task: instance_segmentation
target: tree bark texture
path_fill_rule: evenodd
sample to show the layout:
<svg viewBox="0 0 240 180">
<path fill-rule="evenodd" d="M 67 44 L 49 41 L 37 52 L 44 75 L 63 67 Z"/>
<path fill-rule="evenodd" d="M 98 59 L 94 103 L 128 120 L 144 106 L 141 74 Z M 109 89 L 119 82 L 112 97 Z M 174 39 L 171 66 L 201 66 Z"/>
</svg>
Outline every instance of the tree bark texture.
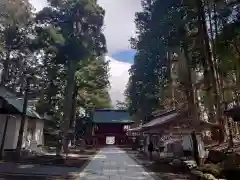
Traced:
<svg viewBox="0 0 240 180">
<path fill-rule="evenodd" d="M 68 73 L 66 91 L 66 95 L 64 101 L 63 118 L 62 117 L 63 123 L 62 122 L 61 132 L 62 132 L 64 137 L 66 137 L 69 131 L 70 122 L 72 110 L 73 95 L 75 83 L 75 74 L 77 67 L 77 61 L 71 60 L 68 63 Z"/>
</svg>

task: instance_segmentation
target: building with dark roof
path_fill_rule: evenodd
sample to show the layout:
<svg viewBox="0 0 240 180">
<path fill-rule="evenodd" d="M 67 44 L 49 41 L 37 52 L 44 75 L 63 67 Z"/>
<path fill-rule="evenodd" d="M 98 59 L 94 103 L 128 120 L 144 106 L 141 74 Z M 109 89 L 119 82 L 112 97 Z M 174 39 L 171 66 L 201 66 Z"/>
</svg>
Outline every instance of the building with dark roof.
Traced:
<svg viewBox="0 0 240 180">
<path fill-rule="evenodd" d="M 0 143 L 1 149 L 15 149 L 17 145 L 22 115 L 23 113 L 23 99 L 19 99 L 16 95 L 12 93 L 5 88 L 0 86 L 0 124 L 1 122 L 0 131 Z M 36 149 L 38 145 L 43 145 L 44 141 L 43 130 L 45 121 L 48 120 L 37 113 L 32 105 L 29 104 L 27 110 L 26 114 L 26 118 L 24 126 L 24 134 L 22 147 L 24 148 L 33 150 Z"/>
<path fill-rule="evenodd" d="M 92 140 L 93 138 L 96 144 L 103 145 L 113 144 L 118 145 L 124 145 L 129 143 L 129 141 L 128 137 L 126 133 L 129 128 L 130 124 L 134 123 L 131 119 L 131 117 L 128 112 L 128 111 L 124 110 L 108 109 L 98 109 L 93 111 L 92 116 L 93 129 L 92 136 Z"/>
</svg>

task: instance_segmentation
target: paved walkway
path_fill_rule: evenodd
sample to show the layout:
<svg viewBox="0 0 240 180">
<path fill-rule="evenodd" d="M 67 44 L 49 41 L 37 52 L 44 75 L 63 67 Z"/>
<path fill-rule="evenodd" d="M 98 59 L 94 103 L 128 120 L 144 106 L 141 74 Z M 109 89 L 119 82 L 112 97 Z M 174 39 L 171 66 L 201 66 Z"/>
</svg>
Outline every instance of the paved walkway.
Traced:
<svg viewBox="0 0 240 180">
<path fill-rule="evenodd" d="M 126 152 L 116 147 L 107 147 L 109 148 L 104 148 L 100 150 L 98 154 L 94 157 L 84 170 L 80 174 L 80 178 L 79 176 L 78 180 L 133 180 L 154 180 L 146 171 L 131 158 L 130 158 Z"/>
</svg>

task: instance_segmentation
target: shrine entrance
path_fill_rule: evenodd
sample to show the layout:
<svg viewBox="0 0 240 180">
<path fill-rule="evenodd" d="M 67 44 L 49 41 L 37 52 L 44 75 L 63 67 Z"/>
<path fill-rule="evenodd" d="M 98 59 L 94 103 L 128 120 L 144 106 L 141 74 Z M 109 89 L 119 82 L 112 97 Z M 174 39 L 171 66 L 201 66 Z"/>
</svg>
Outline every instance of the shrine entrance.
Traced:
<svg viewBox="0 0 240 180">
<path fill-rule="evenodd" d="M 115 136 L 106 136 L 106 145 L 114 145 L 115 143 Z"/>
</svg>

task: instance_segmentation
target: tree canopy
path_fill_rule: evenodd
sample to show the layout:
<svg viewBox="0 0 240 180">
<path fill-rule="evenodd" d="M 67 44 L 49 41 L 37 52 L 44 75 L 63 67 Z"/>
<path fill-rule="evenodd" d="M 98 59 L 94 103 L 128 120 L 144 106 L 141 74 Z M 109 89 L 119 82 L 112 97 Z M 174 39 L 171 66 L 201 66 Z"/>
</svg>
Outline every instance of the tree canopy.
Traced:
<svg viewBox="0 0 240 180">
<path fill-rule="evenodd" d="M 105 59 L 106 47 L 106 41 L 102 31 L 103 21 L 105 13 L 103 9 L 97 4 L 95 0 L 73 0 L 69 1 L 57 0 L 48 0 L 48 6 L 36 14 L 33 14 L 33 9 L 28 0 L 21 0 L 9 1 L 5 0 L 0 2 L 0 8 L 1 12 L 0 17 L 0 57 L 2 65 L 1 84 L 9 88 L 20 96 L 24 94 L 26 86 L 26 79 L 30 74 L 33 78 L 31 82 L 30 93 L 30 98 L 37 99 L 37 111 L 41 114 L 52 112 L 56 121 L 56 126 L 67 120 L 62 119 L 63 115 L 67 111 L 66 107 L 71 107 L 77 111 L 68 110 L 68 120 L 77 115 L 80 108 L 84 108 L 89 109 L 111 107 L 111 101 L 107 90 L 109 85 L 108 76 L 108 63 Z M 66 105 L 66 97 L 72 101 Z"/>
<path fill-rule="evenodd" d="M 133 47 L 137 52 L 134 59 L 134 63 L 130 71 L 130 77 L 128 86 L 126 90 L 126 95 L 129 99 L 129 110 L 132 114 L 137 115 L 139 119 L 144 120 L 148 116 L 156 111 L 173 109 L 188 110 L 189 114 L 196 123 L 200 119 L 217 123 L 222 123 L 224 109 L 228 106 L 239 104 L 239 94 L 238 90 L 239 82 L 239 52 L 239 1 L 212 1 L 202 0 L 190 1 L 186 0 L 182 1 L 178 0 L 163 1 L 157 0 L 142 0 L 142 12 L 136 13 L 135 23 L 137 28 L 137 38 L 132 38 L 131 41 Z"/>
</svg>

